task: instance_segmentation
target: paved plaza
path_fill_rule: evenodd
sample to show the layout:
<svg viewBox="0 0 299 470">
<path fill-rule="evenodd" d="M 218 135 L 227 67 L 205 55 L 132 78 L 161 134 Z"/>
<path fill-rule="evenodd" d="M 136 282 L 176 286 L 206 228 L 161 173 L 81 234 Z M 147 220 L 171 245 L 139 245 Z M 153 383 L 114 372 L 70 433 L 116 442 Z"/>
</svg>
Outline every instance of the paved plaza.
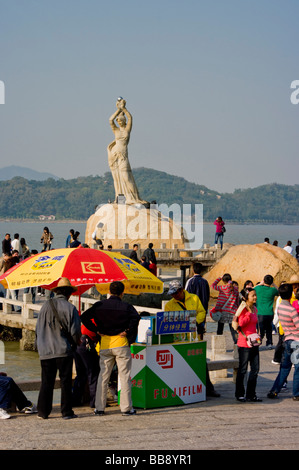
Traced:
<svg viewBox="0 0 299 470">
<path fill-rule="evenodd" d="M 102 417 L 93 416 L 92 410 L 88 407 L 74 408 L 79 418 L 65 421 L 61 418 L 59 405 L 55 404 L 53 411 L 48 420 L 39 420 L 36 415 L 24 415 L 13 413 L 12 418 L 1 423 L 0 434 L 0 449 L 5 450 L 73 450 L 140 451 L 144 450 L 155 451 L 222 450 L 292 450 L 299 449 L 299 402 L 292 401 L 292 372 L 291 372 L 287 391 L 283 392 L 277 400 L 268 399 L 267 394 L 278 372 L 278 366 L 271 363 L 274 351 L 261 349 L 261 367 L 256 394 L 263 399 L 263 403 L 238 403 L 234 397 L 234 384 L 232 378 L 232 371 L 228 371 L 228 377 L 216 380 L 215 389 L 222 394 L 220 398 L 208 398 L 205 402 L 183 406 L 154 409 L 138 409 L 137 416 L 123 417 L 118 406 L 112 406 L 106 409 L 106 414 Z M 228 349 L 232 346 L 229 335 L 227 334 Z M 33 399 L 37 399 L 37 392 L 30 392 Z"/>
</svg>

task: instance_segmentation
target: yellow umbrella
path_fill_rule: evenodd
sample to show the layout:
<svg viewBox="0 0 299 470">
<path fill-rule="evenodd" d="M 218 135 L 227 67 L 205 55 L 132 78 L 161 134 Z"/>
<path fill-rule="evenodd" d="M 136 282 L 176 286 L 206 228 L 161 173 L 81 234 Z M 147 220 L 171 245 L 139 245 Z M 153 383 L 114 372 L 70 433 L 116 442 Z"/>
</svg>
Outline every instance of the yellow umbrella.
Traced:
<svg viewBox="0 0 299 470">
<path fill-rule="evenodd" d="M 43 288 L 50 289 L 56 286 L 61 277 L 67 277 L 74 286 L 78 287 L 77 294 L 80 295 L 91 287 L 95 285 L 98 291 L 103 294 L 108 293 L 110 283 L 114 281 L 122 281 L 125 286 L 125 293 L 133 294 L 148 293 L 159 294 L 163 293 L 163 282 L 150 272 L 138 263 L 124 255 L 119 253 L 88 248 L 79 247 L 77 248 L 68 248 L 51 250 L 33 256 L 16 265 L 0 276 L 0 281 L 5 288 L 14 289 L 19 289 L 27 287 L 42 286 Z"/>
</svg>

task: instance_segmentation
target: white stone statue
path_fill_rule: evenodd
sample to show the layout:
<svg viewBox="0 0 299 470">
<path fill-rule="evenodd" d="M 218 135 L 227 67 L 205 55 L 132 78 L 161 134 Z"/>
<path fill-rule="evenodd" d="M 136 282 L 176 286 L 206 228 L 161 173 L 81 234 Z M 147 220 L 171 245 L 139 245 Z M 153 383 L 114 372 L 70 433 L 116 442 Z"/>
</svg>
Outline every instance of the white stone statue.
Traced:
<svg viewBox="0 0 299 470">
<path fill-rule="evenodd" d="M 132 172 L 128 157 L 128 145 L 132 128 L 132 117 L 126 108 L 126 101 L 120 97 L 117 101 L 116 105 L 117 109 L 115 113 L 110 117 L 109 122 L 116 139 L 107 146 L 108 156 L 108 161 L 112 174 L 114 182 L 115 194 L 116 199 L 121 194 L 125 196 L 126 200 L 126 204 L 134 204 L 139 203 L 144 204 L 147 202 L 140 199 L 138 191 Z M 118 126 L 116 125 L 115 121 L 117 122 Z"/>
</svg>

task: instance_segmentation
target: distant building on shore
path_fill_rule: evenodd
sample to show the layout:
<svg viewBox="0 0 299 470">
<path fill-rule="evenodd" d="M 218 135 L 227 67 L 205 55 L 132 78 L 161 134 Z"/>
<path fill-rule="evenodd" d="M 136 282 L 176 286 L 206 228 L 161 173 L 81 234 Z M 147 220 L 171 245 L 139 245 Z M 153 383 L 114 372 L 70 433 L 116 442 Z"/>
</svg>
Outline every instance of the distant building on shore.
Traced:
<svg viewBox="0 0 299 470">
<path fill-rule="evenodd" d="M 47 220 L 55 220 L 56 217 L 53 215 L 48 215 L 50 216 L 44 215 L 39 215 L 38 219 L 42 221 Z"/>
</svg>

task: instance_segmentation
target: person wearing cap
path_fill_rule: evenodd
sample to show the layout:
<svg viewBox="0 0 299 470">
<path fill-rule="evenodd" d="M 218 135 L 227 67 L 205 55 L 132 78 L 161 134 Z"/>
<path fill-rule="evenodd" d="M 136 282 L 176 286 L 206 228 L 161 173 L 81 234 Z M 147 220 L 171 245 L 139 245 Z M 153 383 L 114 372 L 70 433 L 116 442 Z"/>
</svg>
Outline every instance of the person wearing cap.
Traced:
<svg viewBox="0 0 299 470">
<path fill-rule="evenodd" d="M 36 325 L 36 343 L 41 365 L 41 386 L 38 398 L 37 408 L 39 418 L 47 419 L 52 410 L 53 393 L 57 370 L 59 371 L 61 390 L 61 414 L 64 419 L 68 419 L 76 417 L 72 409 L 72 382 L 73 352 L 72 343 L 79 344 L 81 333 L 81 326 L 79 314 L 76 308 L 69 301 L 70 296 L 78 289 L 70 284 L 70 281 L 66 278 L 61 278 L 56 287 L 51 290 L 56 294 L 54 298 L 49 300 L 44 303 L 39 313 Z M 52 305 L 52 301 L 57 312 L 60 322 L 56 318 Z"/>
<path fill-rule="evenodd" d="M 199 298 L 196 294 L 192 294 L 185 290 L 181 282 L 177 280 L 169 282 L 169 287 L 168 294 L 172 296 L 172 299 L 168 301 L 165 307 L 165 311 L 190 310 L 196 310 L 196 321 L 198 325 L 205 321 L 206 312 Z"/>
<path fill-rule="evenodd" d="M 169 282 L 169 287 L 168 294 L 172 296 L 172 299 L 168 301 L 164 307 L 165 311 L 192 310 L 197 311 L 196 318 L 197 327 L 205 322 L 206 316 L 206 312 L 199 298 L 196 294 L 192 294 L 185 290 L 181 282 L 177 280 Z M 206 392 L 207 396 L 214 397 L 218 397 L 221 395 L 216 392 L 213 385 L 210 380 L 209 375 L 208 367 L 206 365 Z M 203 340 L 204 329 L 201 329 L 199 335 L 200 339 Z"/>
</svg>

